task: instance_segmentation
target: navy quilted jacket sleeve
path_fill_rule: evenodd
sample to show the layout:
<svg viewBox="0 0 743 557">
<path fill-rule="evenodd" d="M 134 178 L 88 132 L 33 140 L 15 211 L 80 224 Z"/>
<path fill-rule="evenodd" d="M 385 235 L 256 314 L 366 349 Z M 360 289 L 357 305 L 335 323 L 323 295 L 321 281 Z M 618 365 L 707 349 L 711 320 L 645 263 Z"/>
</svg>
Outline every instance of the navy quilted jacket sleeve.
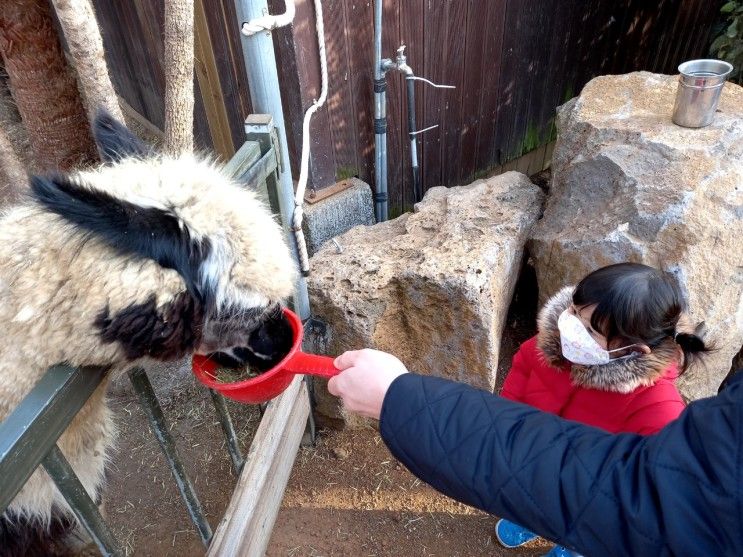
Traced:
<svg viewBox="0 0 743 557">
<path fill-rule="evenodd" d="M 380 421 L 381 435 L 392 453 L 418 477 L 449 497 L 530 528 L 543 536 L 589 556 L 743 555 L 743 374 L 739 374 L 719 396 L 692 403 L 678 419 L 656 435 L 644 437 L 633 434 L 612 435 L 455 382 L 408 373 L 396 379 L 386 395 Z"/>
</svg>

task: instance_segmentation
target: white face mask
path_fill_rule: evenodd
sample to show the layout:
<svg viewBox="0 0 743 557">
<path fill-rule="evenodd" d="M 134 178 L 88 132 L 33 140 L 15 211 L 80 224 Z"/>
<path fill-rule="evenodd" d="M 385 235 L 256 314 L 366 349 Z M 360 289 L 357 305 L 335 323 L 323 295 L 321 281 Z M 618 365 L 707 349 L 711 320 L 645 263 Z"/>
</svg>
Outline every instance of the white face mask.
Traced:
<svg viewBox="0 0 743 557">
<path fill-rule="evenodd" d="M 563 357 L 573 363 L 581 365 L 600 365 L 608 363 L 611 359 L 610 353 L 626 350 L 630 346 L 608 351 L 602 348 L 590 334 L 579 318 L 566 310 L 559 316 L 558 323 Z"/>
</svg>

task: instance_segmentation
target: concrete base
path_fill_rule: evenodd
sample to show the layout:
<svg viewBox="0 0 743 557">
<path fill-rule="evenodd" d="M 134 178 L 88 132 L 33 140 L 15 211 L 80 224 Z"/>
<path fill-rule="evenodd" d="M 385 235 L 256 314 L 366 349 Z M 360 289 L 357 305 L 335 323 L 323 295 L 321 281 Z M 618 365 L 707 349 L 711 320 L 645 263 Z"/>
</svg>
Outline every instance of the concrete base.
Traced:
<svg viewBox="0 0 743 557">
<path fill-rule="evenodd" d="M 303 228 L 310 257 L 319 250 L 322 245 L 339 235 L 358 225 L 371 225 L 375 224 L 373 200 L 370 186 L 357 178 L 352 178 L 348 180 L 352 185 L 348 188 L 315 203 L 306 203 L 304 207 L 304 215 Z"/>
</svg>

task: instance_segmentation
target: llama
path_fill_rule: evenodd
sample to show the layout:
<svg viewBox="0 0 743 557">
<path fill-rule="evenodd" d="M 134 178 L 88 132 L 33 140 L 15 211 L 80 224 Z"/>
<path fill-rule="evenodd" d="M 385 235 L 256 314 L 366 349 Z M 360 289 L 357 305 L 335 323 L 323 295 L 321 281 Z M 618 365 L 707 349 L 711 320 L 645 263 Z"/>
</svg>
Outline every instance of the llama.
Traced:
<svg viewBox="0 0 743 557">
<path fill-rule="evenodd" d="M 220 351 L 243 354 L 260 328 L 274 322 L 283 301 L 291 294 L 297 271 L 282 229 L 255 195 L 232 182 L 214 163 L 189 154 L 176 157 L 158 155 L 106 113 L 100 113 L 94 123 L 94 134 L 105 164 L 66 175 L 32 176 L 30 198 L 0 216 L 0 321 L 4 331 L 0 357 L 0 420 L 5 419 L 52 364 L 64 363 L 76 366 L 106 366 L 109 378 L 147 360 L 174 360 L 190 354 Z M 93 500 L 100 500 L 107 452 L 116 436 L 103 382 L 57 442 Z M 23 529 L 49 532 L 71 522 L 68 505 L 43 470 L 36 470 L 0 520 L 0 554 L 30 553 L 30 546 L 22 550 Z M 267 352 L 263 334 L 261 352 Z"/>
</svg>

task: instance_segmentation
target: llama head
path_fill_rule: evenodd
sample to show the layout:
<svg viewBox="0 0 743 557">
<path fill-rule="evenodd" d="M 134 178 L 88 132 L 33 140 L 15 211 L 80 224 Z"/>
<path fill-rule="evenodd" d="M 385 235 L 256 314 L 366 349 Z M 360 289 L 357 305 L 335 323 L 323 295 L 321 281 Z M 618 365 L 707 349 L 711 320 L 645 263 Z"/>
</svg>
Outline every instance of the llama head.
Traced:
<svg viewBox="0 0 743 557">
<path fill-rule="evenodd" d="M 54 213 L 79 241 L 79 251 L 89 257 L 133 262 L 150 271 L 140 278 L 130 265 L 126 274 L 108 281 L 113 285 L 106 299 L 122 298 L 121 292 L 137 292 L 133 299 L 97 308 L 94 325 L 104 343 L 118 343 L 129 360 L 145 357 L 170 360 L 194 351 L 205 353 L 250 345 L 276 316 L 282 303 L 292 292 L 296 271 L 283 231 L 270 212 L 254 194 L 236 185 L 212 162 L 188 154 L 176 157 L 158 155 L 106 113 L 100 113 L 94 124 L 94 135 L 105 164 L 98 168 L 65 175 L 32 178 L 32 193 L 43 211 Z M 170 293 L 164 303 L 162 293 L 165 288 L 159 277 L 169 277 Z"/>
</svg>

